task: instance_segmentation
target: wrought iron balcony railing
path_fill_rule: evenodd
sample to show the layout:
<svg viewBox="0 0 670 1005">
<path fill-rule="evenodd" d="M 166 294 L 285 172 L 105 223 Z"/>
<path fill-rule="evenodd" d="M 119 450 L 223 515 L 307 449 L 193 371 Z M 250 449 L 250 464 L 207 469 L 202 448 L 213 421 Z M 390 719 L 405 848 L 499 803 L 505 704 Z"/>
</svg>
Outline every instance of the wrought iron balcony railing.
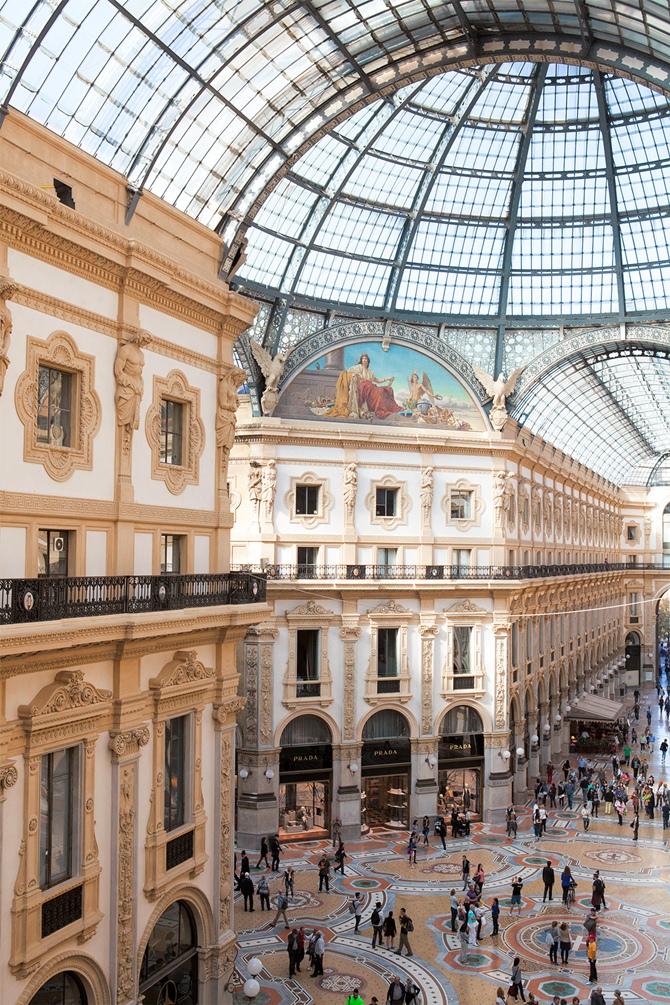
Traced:
<svg viewBox="0 0 670 1005">
<path fill-rule="evenodd" d="M 247 571 L 234 571 L 229 573 L 144 576 L 66 577 L 24 579 L 0 579 L 0 624 L 23 623 L 124 613 L 131 614 L 223 605 L 234 605 L 264 602 L 266 597 L 266 578 L 264 574 Z"/>
<path fill-rule="evenodd" d="M 584 564 L 505 566 L 421 565 L 397 565 L 335 564 L 321 565 L 311 564 L 289 565 L 239 565 L 235 567 L 238 571 L 263 573 L 268 581 L 283 580 L 319 580 L 323 581 L 362 580 L 435 580 L 442 581 L 465 580 L 517 580 L 618 571 L 632 572 L 648 569 L 668 569 L 662 564 L 588 563 Z"/>
</svg>

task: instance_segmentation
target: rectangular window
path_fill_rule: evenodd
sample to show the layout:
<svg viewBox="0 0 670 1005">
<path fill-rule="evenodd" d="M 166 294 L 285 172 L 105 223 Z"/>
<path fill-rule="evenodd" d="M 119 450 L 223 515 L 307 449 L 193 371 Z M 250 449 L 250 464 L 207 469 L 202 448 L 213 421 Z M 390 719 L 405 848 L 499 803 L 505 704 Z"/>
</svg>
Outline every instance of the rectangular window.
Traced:
<svg viewBox="0 0 670 1005">
<path fill-rule="evenodd" d="M 39 865 L 41 889 L 46 889 L 75 876 L 74 852 L 78 830 L 77 808 L 79 799 L 79 747 L 71 747 L 41 756 Z"/>
<path fill-rule="evenodd" d="M 453 549 L 453 562 L 454 570 L 456 575 L 468 573 L 470 569 L 472 553 L 471 549 Z"/>
<path fill-rule="evenodd" d="M 377 548 L 377 564 L 380 566 L 394 566 L 397 564 L 398 548 Z"/>
<path fill-rule="evenodd" d="M 636 555 L 629 555 L 627 559 L 627 563 L 629 566 L 633 566 L 637 565 L 638 556 Z"/>
<path fill-rule="evenodd" d="M 639 617 L 639 593 L 635 592 L 631 592 L 629 595 L 629 612 L 631 616 Z"/>
<path fill-rule="evenodd" d="M 72 406 L 73 374 L 39 364 L 38 378 L 37 442 L 62 447 L 70 447 L 72 430 Z"/>
<path fill-rule="evenodd" d="M 627 540 L 630 542 L 635 542 L 637 539 L 637 527 L 634 525 L 629 525 L 627 528 Z"/>
<path fill-rule="evenodd" d="M 376 517 L 395 517 L 397 514 L 397 496 L 398 490 L 395 488 L 376 487 Z"/>
<path fill-rule="evenodd" d="M 321 692 L 320 677 L 320 629 L 298 629 L 296 635 L 296 697 L 319 697 Z"/>
<path fill-rule="evenodd" d="M 470 520 L 472 511 L 472 491 L 451 491 L 450 502 L 450 511 L 452 520 Z"/>
<path fill-rule="evenodd" d="M 165 724 L 165 762 L 164 785 L 164 826 L 166 831 L 171 831 L 185 824 L 189 819 L 187 807 L 187 790 L 189 771 L 190 716 L 186 715 L 167 720 Z"/>
<path fill-rule="evenodd" d="M 529 564 L 529 552 L 530 551 L 526 550 L 523 553 L 523 566 L 528 566 Z"/>
<path fill-rule="evenodd" d="M 181 566 L 182 553 L 181 536 L 170 534 L 165 534 L 161 536 L 161 574 L 179 574 Z"/>
<path fill-rule="evenodd" d="M 68 570 L 69 532 L 45 529 L 38 529 L 38 576 L 46 577 L 67 576 Z"/>
<path fill-rule="evenodd" d="M 160 458 L 161 463 L 178 466 L 182 465 L 183 448 L 184 404 L 167 399 L 161 399 L 161 425 Z"/>
<path fill-rule="evenodd" d="M 377 671 L 378 682 L 377 687 L 378 693 L 398 693 L 400 689 L 398 662 L 398 644 L 399 628 L 379 628 L 378 635 Z"/>
<path fill-rule="evenodd" d="M 543 655 L 544 652 L 544 619 L 541 615 L 538 621 L 538 652 Z"/>
<path fill-rule="evenodd" d="M 530 619 L 526 619 L 525 640 L 525 657 L 527 661 L 532 660 L 532 627 Z"/>
<path fill-rule="evenodd" d="M 518 652 L 518 623 L 513 623 L 511 631 L 512 666 L 518 667 L 519 663 Z"/>
<path fill-rule="evenodd" d="M 553 615 L 549 617 L 550 647 L 552 651 L 555 647 L 555 618 Z"/>
<path fill-rule="evenodd" d="M 318 548 L 314 547 L 307 547 L 299 546 L 297 549 L 298 576 L 304 578 L 314 578 L 318 559 Z"/>
<path fill-rule="evenodd" d="M 472 640 L 472 628 L 468 626 L 454 626 L 453 631 L 453 663 L 454 689 L 462 689 L 471 687 L 475 684 L 472 674 L 472 656 L 471 652 Z"/>
<path fill-rule="evenodd" d="M 297 515 L 314 515 L 318 513 L 319 505 L 319 498 L 320 486 L 316 485 L 299 485 L 296 486 L 295 495 L 295 511 Z"/>
</svg>

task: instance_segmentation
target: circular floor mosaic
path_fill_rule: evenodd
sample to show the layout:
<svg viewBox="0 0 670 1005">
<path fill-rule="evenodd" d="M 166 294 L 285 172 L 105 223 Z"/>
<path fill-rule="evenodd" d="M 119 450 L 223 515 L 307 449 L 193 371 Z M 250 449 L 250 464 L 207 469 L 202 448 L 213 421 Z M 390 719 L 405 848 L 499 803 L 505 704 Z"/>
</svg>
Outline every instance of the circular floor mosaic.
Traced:
<svg viewBox="0 0 670 1005">
<path fill-rule="evenodd" d="M 587 853 L 586 857 L 591 860 L 607 865 L 618 865 L 639 864 L 644 860 L 641 857 L 633 852 L 621 849 L 606 849 Z"/>
<path fill-rule="evenodd" d="M 339 972 L 330 968 L 324 968 L 324 975 L 316 980 L 315 984 L 321 989 L 328 992 L 340 995 L 350 995 L 355 989 L 364 990 L 368 983 L 361 978 L 354 975 Z"/>
<path fill-rule="evenodd" d="M 598 966 L 609 969 L 637 967 L 645 965 L 655 957 L 655 950 L 650 940 L 616 923 L 600 923 L 598 931 Z M 514 924 L 504 932 L 504 940 L 511 950 L 527 959 L 546 962 L 549 950 L 547 939 L 547 933 L 550 923 L 547 918 Z M 570 922 L 572 945 L 570 962 L 577 959 L 580 963 L 586 961 L 586 934 L 581 918 Z"/>
</svg>

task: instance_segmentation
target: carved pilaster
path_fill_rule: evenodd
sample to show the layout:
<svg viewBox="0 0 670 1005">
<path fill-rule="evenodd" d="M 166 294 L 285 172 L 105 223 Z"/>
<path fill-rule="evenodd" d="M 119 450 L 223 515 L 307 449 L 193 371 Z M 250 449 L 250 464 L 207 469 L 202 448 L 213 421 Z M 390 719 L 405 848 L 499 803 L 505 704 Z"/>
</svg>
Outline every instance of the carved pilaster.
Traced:
<svg viewBox="0 0 670 1005">
<path fill-rule="evenodd" d="M 116 1004 L 120 1005 L 133 999 L 135 979 L 134 970 L 134 903 L 135 831 L 136 812 L 135 807 L 136 763 L 131 761 L 120 766 L 119 791 L 118 848 L 117 959 Z"/>
<path fill-rule="evenodd" d="M 433 731 L 433 675 L 434 653 L 434 642 L 439 630 L 437 624 L 425 623 L 420 625 L 419 631 L 422 641 L 421 676 L 421 735 L 426 736 L 432 735 Z"/>
<path fill-rule="evenodd" d="M 340 630 L 340 637 L 344 642 L 344 685 L 343 708 L 343 739 L 346 743 L 355 740 L 356 723 L 355 710 L 355 678 L 356 644 L 361 635 L 361 628 L 355 625 L 344 625 Z"/>
<path fill-rule="evenodd" d="M 247 699 L 244 718 L 245 723 L 244 734 L 244 740 L 245 746 L 253 747 L 258 745 L 259 739 L 258 733 L 259 721 L 258 694 L 258 671 L 259 653 L 258 632 L 257 628 L 252 636 L 251 631 L 244 644 L 244 682 Z"/>
<path fill-rule="evenodd" d="M 220 815 L 220 857 L 219 870 L 220 874 L 219 885 L 220 892 L 219 905 L 219 932 L 224 932 L 232 927 L 231 909 L 232 899 L 231 867 L 232 843 L 231 830 L 232 808 L 232 777 L 233 735 L 231 730 L 222 731 L 221 738 Z"/>
<path fill-rule="evenodd" d="M 260 742 L 262 746 L 272 745 L 272 736 L 273 670 L 273 643 L 266 643 L 261 644 L 260 651 L 261 656 L 260 677 Z M 275 637 L 279 636 L 277 631 Z"/>
<path fill-rule="evenodd" d="M 506 729 L 507 719 L 507 704 L 508 661 L 509 633 L 512 626 L 508 623 L 497 623 L 494 627 L 495 651 L 495 704 L 494 721 L 496 730 Z"/>
</svg>

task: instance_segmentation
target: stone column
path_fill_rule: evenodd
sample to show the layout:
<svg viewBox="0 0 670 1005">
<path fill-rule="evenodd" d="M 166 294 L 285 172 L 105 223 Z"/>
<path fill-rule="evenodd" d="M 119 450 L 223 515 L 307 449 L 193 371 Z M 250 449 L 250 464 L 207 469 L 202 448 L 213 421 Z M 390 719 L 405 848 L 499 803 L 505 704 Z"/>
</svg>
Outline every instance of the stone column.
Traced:
<svg viewBox="0 0 670 1005">
<path fill-rule="evenodd" d="M 497 733 L 485 735 L 485 752 L 484 769 L 482 781 L 483 817 L 487 822 L 500 823 L 505 820 L 505 811 L 512 798 L 512 784 L 513 776 L 509 768 L 509 762 L 502 758 L 502 751 L 508 749 L 513 740 L 509 733 Z"/>
<path fill-rule="evenodd" d="M 359 840 L 361 835 L 361 763 L 362 743 L 348 743 L 332 746 L 333 764 L 332 787 L 333 785 L 331 827 L 333 819 L 337 817 L 341 820 L 341 833 L 343 842 Z M 350 765 L 355 766 L 355 771 L 350 770 Z"/>
<path fill-rule="evenodd" d="M 438 791 L 437 776 L 438 750 L 438 737 L 432 737 L 411 738 L 411 778 L 409 803 L 410 815 L 410 823 L 415 817 L 420 819 L 426 814 L 433 819 L 437 814 L 437 795 Z M 436 761 L 432 767 L 428 762 L 431 757 Z"/>
<path fill-rule="evenodd" d="M 13 787 L 16 783 L 18 779 L 18 774 L 14 761 L 8 761 L 0 766 L 0 848 L 4 848 L 4 815 L 5 793 L 6 789 Z M 9 916 L 3 917 L 0 913 L 0 938 L 3 934 L 4 922 L 10 922 Z M 0 871 L 0 903 L 3 903 L 2 897 L 3 893 L 2 873 Z M 21 812 L 20 806 L 16 811 Z"/>
</svg>

